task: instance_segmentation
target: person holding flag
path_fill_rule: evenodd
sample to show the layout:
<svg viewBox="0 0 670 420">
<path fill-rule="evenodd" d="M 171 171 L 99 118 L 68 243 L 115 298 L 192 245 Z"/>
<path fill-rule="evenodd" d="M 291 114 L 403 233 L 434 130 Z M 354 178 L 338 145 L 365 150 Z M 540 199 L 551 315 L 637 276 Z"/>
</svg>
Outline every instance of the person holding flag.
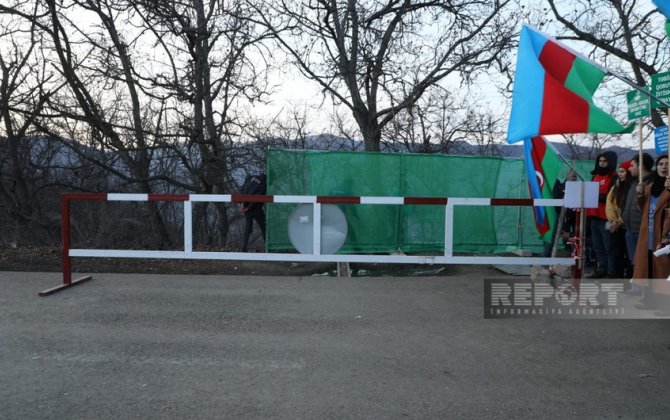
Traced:
<svg viewBox="0 0 670 420">
<path fill-rule="evenodd" d="M 592 175 L 592 181 L 599 183 L 598 207 L 587 209 L 586 215 L 591 227 L 591 237 L 593 249 L 596 256 L 597 264 L 595 272 L 587 278 L 596 279 L 607 277 L 616 278 L 615 260 L 612 245 L 612 238 L 609 230 L 606 226 L 607 222 L 606 206 L 607 196 L 616 179 L 616 174 L 617 156 L 615 152 L 607 151 L 598 155 Z"/>
<path fill-rule="evenodd" d="M 635 256 L 635 263 L 632 283 L 644 288 L 643 301 L 645 306 L 653 307 L 654 295 L 657 288 L 670 295 L 670 284 L 666 285 L 665 279 L 670 275 L 670 258 L 660 258 L 654 257 L 653 253 L 661 246 L 662 240 L 666 237 L 669 223 L 663 223 L 665 218 L 669 213 L 665 210 L 670 208 L 670 194 L 668 182 L 669 168 L 668 154 L 662 154 L 656 160 L 653 180 L 649 185 L 640 184 L 636 187 L 637 201 L 640 208 L 642 217 L 638 241 Z M 659 283 L 654 281 L 657 279 L 664 279 Z"/>
<path fill-rule="evenodd" d="M 641 225 L 642 217 L 641 210 L 637 203 L 637 187 L 632 187 L 628 191 L 624 205 L 622 215 L 624 225 L 627 250 L 631 263 L 633 266 L 631 271 L 634 272 L 634 267 L 636 259 L 636 251 Z M 653 182 L 654 176 L 652 170 L 654 166 L 654 159 L 647 153 L 643 153 L 641 163 L 639 155 L 634 156 L 631 160 L 631 165 L 629 170 L 634 179 L 642 179 L 642 184 L 647 185 Z M 642 295 L 642 288 L 634 284 L 630 284 L 623 287 L 632 289 L 629 294 Z"/>
</svg>

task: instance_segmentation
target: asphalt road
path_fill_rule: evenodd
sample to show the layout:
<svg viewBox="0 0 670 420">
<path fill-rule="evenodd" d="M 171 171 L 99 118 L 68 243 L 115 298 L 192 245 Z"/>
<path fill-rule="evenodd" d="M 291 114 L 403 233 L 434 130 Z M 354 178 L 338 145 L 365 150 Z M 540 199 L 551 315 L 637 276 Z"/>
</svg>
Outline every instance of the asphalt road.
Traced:
<svg viewBox="0 0 670 420">
<path fill-rule="evenodd" d="M 49 297 L 37 297 L 37 292 L 60 283 L 57 273 L 0 272 L 0 419 L 52 419 L 279 418 L 293 419 L 388 418 L 670 418 L 670 320 L 483 319 L 483 278 L 476 276 L 402 278 L 262 277 L 95 274 L 93 281 Z"/>
</svg>

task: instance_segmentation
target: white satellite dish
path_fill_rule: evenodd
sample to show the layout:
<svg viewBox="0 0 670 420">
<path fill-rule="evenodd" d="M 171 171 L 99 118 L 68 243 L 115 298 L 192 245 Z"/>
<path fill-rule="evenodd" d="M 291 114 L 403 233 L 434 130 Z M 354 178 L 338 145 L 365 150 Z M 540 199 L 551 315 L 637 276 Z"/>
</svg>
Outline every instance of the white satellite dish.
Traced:
<svg viewBox="0 0 670 420">
<path fill-rule="evenodd" d="M 337 252 L 345 242 L 347 235 L 348 227 L 345 215 L 339 207 L 333 204 L 323 204 L 321 207 L 321 254 L 333 254 Z M 298 252 L 304 254 L 313 254 L 313 204 L 300 204 L 294 209 L 289 218 L 288 225 L 288 232 L 291 243 Z"/>
</svg>

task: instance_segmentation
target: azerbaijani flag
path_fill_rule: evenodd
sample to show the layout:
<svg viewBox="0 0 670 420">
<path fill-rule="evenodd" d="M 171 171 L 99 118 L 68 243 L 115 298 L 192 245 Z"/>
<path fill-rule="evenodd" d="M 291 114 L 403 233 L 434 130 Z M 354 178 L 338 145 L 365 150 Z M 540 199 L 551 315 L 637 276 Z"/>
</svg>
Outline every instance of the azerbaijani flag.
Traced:
<svg viewBox="0 0 670 420">
<path fill-rule="evenodd" d="M 624 127 L 611 116 L 593 104 L 592 96 L 608 72 L 590 60 L 573 52 L 546 35 L 524 24 L 521 32 L 514 83 L 511 114 L 508 129 L 507 142 L 512 143 L 540 135 L 574 133 L 630 133 L 635 125 Z"/>
<path fill-rule="evenodd" d="M 549 199 L 553 198 L 553 188 L 555 183 L 558 178 L 558 174 L 560 167 L 560 162 L 558 156 L 547 144 L 545 139 L 540 136 L 524 139 L 524 152 L 526 173 L 529 186 L 530 194 L 533 199 L 538 199 L 542 198 Z M 540 239 L 549 242 L 551 241 L 552 233 L 556 218 L 556 213 L 552 207 L 533 207 L 536 227 L 540 235 Z"/>
<path fill-rule="evenodd" d="M 657 8 L 666 18 L 665 29 L 666 33 L 670 38 L 670 0 L 652 0 L 653 3 Z"/>
</svg>

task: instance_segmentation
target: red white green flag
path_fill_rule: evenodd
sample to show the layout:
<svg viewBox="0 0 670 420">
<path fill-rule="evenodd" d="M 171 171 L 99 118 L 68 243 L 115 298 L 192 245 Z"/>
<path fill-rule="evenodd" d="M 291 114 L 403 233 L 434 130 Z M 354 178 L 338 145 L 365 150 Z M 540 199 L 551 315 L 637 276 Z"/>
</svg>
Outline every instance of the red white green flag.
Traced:
<svg viewBox="0 0 670 420">
<path fill-rule="evenodd" d="M 610 115 L 595 105 L 592 96 L 608 72 L 589 59 L 578 54 L 542 33 L 524 24 L 521 32 L 513 92 L 512 107 L 508 129 L 507 142 L 512 143 L 540 135 L 578 133 L 608 133 L 612 134 L 629 133 L 633 130 L 634 124 L 624 127 Z"/>
</svg>

